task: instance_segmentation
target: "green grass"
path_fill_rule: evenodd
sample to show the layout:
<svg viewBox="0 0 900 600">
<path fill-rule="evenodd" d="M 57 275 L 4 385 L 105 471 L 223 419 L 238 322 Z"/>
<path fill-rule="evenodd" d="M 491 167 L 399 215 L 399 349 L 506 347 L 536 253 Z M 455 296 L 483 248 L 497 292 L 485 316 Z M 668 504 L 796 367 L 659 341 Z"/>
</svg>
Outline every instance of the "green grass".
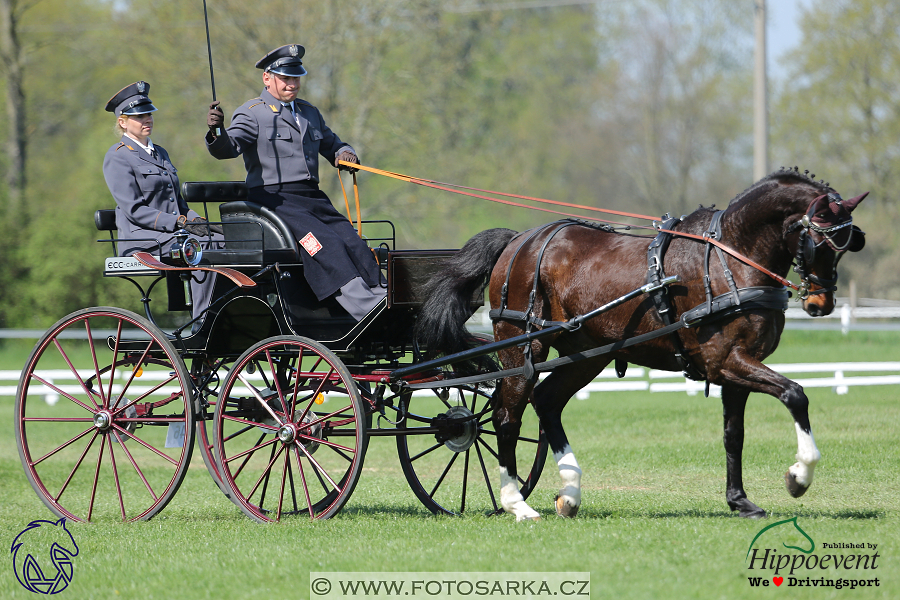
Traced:
<svg viewBox="0 0 900 600">
<path fill-rule="evenodd" d="M 593 598 L 767 598 L 786 593 L 792 598 L 900 598 L 900 410 L 896 387 L 853 388 L 841 397 L 826 389 L 809 389 L 811 422 L 823 457 L 811 490 L 799 500 L 788 497 L 781 476 L 794 459 L 796 436 L 788 412 L 773 398 L 753 394 L 748 405 L 743 478 L 750 499 L 771 512 L 766 521 L 749 521 L 732 516 L 724 502 L 725 471 L 721 435 L 721 403 L 716 399 L 672 393 L 593 394 L 587 401 L 572 400 L 563 418 L 584 473 L 584 503 L 576 520 L 557 519 L 551 505 L 560 481 L 551 459 L 529 503 L 544 516 L 538 523 L 517 523 L 509 516 L 435 517 L 421 507 L 407 485 L 398 462 L 393 438 L 372 438 L 359 485 L 345 509 L 332 520 L 317 523 L 301 519 L 265 526 L 252 523 L 216 489 L 197 454 L 183 485 L 168 508 L 152 521 L 129 524 L 69 525 L 80 551 L 72 584 L 60 598 L 228 598 L 307 597 L 310 571 L 590 571 Z M 882 587 L 851 591 L 831 588 L 750 589 L 744 557 L 753 538 L 764 526 L 793 516 L 818 545 L 824 542 L 877 542 L 881 558 L 877 572 L 815 572 L 810 576 L 879 577 Z M 900 359 L 893 334 L 820 332 L 789 332 L 770 362 Z M 19 461 L 11 425 L 0 433 L 0 538 L 9 543 L 30 520 L 52 518 L 28 484 Z M 17 583 L 8 562 L 0 571 L 0 598 L 33 597 Z M 12 424 L 13 398 L 0 398 L 0 419 Z M 8 368 L 22 368 L 27 350 Z"/>
</svg>

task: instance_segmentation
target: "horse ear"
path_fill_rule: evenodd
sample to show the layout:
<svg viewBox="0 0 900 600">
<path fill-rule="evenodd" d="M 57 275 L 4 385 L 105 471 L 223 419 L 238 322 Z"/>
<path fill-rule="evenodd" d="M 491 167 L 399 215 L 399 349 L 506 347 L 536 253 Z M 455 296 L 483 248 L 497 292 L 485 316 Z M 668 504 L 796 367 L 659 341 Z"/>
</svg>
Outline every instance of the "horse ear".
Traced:
<svg viewBox="0 0 900 600">
<path fill-rule="evenodd" d="M 866 192 L 858 196 L 842 202 L 842 205 L 851 213 L 856 207 L 870 192 Z"/>
</svg>

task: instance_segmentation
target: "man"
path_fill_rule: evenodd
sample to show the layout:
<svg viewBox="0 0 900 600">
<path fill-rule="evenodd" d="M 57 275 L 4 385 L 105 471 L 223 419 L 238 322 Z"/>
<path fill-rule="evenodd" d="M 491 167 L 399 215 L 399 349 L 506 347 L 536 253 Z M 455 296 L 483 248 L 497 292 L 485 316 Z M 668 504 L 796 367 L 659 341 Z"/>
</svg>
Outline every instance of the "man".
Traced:
<svg viewBox="0 0 900 600">
<path fill-rule="evenodd" d="M 307 74 L 301 60 L 306 50 L 300 45 L 292 44 L 274 49 L 256 63 L 256 68 L 261 69 L 265 90 L 256 98 L 250 100 L 237 109 L 228 128 L 224 129 L 224 115 L 217 102 L 211 103 L 208 115 L 207 147 L 211 155 L 220 160 L 243 156 L 247 174 L 248 198 L 273 210 L 283 218 L 300 242 L 305 278 L 319 300 L 332 296 L 358 321 L 369 313 L 386 295 L 380 284 L 380 271 L 371 251 L 347 219 L 335 210 L 326 194 L 319 189 L 318 156 L 322 156 L 335 167 L 339 160 L 360 164 L 355 151 L 329 129 L 317 107 L 297 98 L 300 77 Z"/>
</svg>

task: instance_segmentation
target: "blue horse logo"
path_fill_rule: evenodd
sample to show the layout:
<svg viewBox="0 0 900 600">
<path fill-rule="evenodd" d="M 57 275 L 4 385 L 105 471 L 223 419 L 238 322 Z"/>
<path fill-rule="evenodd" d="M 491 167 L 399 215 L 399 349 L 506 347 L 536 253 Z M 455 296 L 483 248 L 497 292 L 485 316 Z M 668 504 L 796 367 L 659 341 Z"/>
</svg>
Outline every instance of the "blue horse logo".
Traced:
<svg viewBox="0 0 900 600">
<path fill-rule="evenodd" d="M 64 590 L 72 580 L 74 568 L 72 559 L 78 555 L 79 550 L 70 532 L 66 528 L 65 517 L 55 522 L 43 520 L 32 521 L 14 540 L 11 549 L 15 574 L 21 585 L 30 591 L 41 594 L 56 594 Z M 55 572 L 50 566 L 51 562 Z"/>
</svg>

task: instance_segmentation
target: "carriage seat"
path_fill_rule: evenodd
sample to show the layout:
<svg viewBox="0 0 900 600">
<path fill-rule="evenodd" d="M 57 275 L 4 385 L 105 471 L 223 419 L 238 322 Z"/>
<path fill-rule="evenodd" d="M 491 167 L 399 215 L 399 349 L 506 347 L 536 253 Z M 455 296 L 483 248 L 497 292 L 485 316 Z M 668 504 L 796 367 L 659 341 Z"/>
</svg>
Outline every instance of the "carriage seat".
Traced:
<svg viewBox="0 0 900 600">
<path fill-rule="evenodd" d="M 209 249 L 204 251 L 201 263 L 238 265 L 245 264 L 266 265 L 278 262 L 284 264 L 298 264 L 302 262 L 297 242 L 287 224 L 272 210 L 247 200 L 248 192 L 245 182 L 233 181 L 229 182 L 185 182 L 182 186 L 182 194 L 187 202 L 223 202 L 218 208 L 226 242 L 224 249 Z"/>
</svg>

